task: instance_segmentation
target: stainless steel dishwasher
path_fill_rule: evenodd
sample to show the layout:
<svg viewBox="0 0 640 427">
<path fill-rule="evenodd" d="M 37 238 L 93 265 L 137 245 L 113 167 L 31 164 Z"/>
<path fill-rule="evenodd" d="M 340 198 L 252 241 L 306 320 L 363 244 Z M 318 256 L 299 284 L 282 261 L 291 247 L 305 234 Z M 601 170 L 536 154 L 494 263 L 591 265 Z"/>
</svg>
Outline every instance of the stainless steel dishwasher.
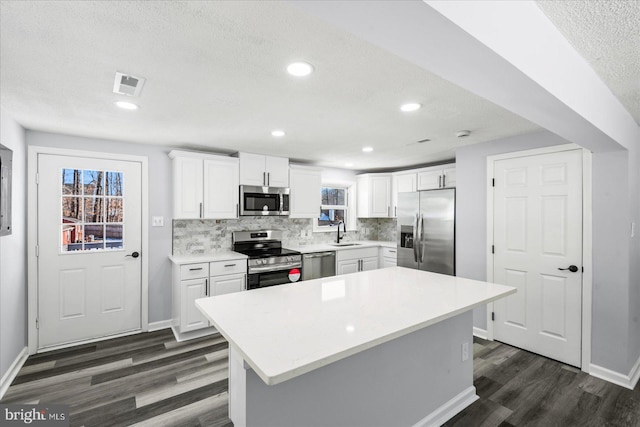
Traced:
<svg viewBox="0 0 640 427">
<path fill-rule="evenodd" d="M 335 262 L 335 251 L 330 251 L 326 252 L 303 254 L 303 280 L 309 280 L 324 277 L 334 276 L 336 267 Z"/>
</svg>

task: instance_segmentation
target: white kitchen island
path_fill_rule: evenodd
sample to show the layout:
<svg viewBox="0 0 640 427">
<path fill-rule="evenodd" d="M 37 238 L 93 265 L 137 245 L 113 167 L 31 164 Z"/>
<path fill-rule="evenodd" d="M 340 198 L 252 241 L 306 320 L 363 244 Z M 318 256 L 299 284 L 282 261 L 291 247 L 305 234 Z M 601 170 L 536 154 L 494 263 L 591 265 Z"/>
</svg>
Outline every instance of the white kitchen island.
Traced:
<svg viewBox="0 0 640 427">
<path fill-rule="evenodd" d="M 229 415 L 235 426 L 285 427 L 330 426 L 421 426 L 440 425 L 477 399 L 473 382 L 473 364 L 472 309 L 516 292 L 515 288 L 399 267 L 392 267 L 201 299 L 195 304 L 229 342 Z"/>
</svg>

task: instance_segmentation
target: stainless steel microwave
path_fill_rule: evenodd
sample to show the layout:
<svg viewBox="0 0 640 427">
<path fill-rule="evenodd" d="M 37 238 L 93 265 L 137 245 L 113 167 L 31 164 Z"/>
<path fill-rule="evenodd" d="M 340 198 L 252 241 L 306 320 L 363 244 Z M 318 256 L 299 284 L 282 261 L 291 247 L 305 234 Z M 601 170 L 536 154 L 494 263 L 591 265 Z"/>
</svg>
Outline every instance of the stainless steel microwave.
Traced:
<svg viewBox="0 0 640 427">
<path fill-rule="evenodd" d="M 290 189 L 283 187 L 272 187 L 252 186 L 240 185 L 240 216 L 289 216 L 289 205 Z"/>
</svg>

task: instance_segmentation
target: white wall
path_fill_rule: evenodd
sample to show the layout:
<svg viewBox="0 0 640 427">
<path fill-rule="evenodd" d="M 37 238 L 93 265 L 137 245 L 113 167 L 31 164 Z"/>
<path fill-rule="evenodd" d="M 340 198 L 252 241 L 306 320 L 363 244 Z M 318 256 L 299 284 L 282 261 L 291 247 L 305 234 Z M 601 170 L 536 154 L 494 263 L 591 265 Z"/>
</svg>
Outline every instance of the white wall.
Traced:
<svg viewBox="0 0 640 427">
<path fill-rule="evenodd" d="M 106 140 L 32 131 L 26 131 L 26 139 L 28 146 L 39 146 L 123 154 L 139 155 L 149 157 L 149 216 L 162 216 L 166 219 L 164 227 L 149 227 L 149 254 L 142 254 L 148 256 L 149 266 L 149 323 L 171 319 L 171 265 L 168 258 L 172 250 L 172 194 L 171 161 L 167 154 L 171 148 Z"/>
<path fill-rule="evenodd" d="M 6 373 L 9 367 L 27 344 L 26 322 L 27 318 L 27 266 L 26 247 L 27 229 L 26 208 L 27 204 L 26 165 L 26 153 L 25 130 L 13 120 L 4 109 L 0 109 L 0 143 L 13 150 L 12 197 L 12 234 L 0 237 L 0 378 Z"/>
<path fill-rule="evenodd" d="M 627 376 L 640 355 L 638 317 L 640 306 L 638 264 L 638 238 L 629 239 L 630 205 L 633 191 L 638 191 L 638 183 L 631 183 L 630 176 L 636 176 L 640 163 L 625 150 L 593 154 L 593 258 L 592 363 Z M 486 229 L 486 157 L 492 155 L 568 143 L 561 138 L 547 131 L 472 145 L 459 149 L 456 154 L 457 187 L 456 230 L 457 234 L 456 251 L 458 276 L 486 281 L 487 234 Z M 474 310 L 474 326 L 486 330 L 486 308 Z"/>
</svg>

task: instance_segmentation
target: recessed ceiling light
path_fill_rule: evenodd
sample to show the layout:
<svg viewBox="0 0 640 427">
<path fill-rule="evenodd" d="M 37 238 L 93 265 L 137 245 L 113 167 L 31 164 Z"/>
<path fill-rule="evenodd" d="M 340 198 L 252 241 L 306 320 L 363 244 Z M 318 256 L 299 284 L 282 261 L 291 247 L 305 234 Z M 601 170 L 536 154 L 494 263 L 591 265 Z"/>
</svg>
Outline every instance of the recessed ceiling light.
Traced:
<svg viewBox="0 0 640 427">
<path fill-rule="evenodd" d="M 408 103 L 404 104 L 400 107 L 401 111 L 406 112 L 410 112 L 415 111 L 421 108 L 421 104 L 417 103 Z"/>
<path fill-rule="evenodd" d="M 133 103 L 125 101 L 116 101 L 115 104 L 116 105 L 120 108 L 128 110 L 136 110 L 140 107 L 139 106 Z"/>
<path fill-rule="evenodd" d="M 350 163 L 345 163 L 345 167 L 353 167 L 354 164 L 349 162 Z"/>
<path fill-rule="evenodd" d="M 272 136 L 277 137 L 283 137 L 285 134 L 285 132 L 281 130 L 273 130 L 271 133 Z"/>
<path fill-rule="evenodd" d="M 297 62 L 287 65 L 287 71 L 288 73 L 294 76 L 300 77 L 309 75 L 313 72 L 314 68 L 311 64 L 304 62 Z"/>
<path fill-rule="evenodd" d="M 371 147 L 363 147 L 362 150 L 364 152 L 372 152 L 373 150 L 373 148 Z"/>
</svg>

